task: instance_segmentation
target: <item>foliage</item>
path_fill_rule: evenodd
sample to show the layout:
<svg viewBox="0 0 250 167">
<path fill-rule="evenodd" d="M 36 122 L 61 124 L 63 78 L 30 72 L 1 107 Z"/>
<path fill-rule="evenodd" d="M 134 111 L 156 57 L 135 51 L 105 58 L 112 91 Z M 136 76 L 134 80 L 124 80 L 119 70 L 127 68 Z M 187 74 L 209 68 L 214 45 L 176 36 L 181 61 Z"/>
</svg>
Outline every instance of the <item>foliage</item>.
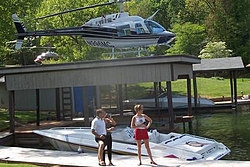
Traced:
<svg viewBox="0 0 250 167">
<path fill-rule="evenodd" d="M 197 24 L 193 24 L 189 22 L 188 23 L 180 24 L 175 24 L 172 30 L 176 35 L 176 41 L 173 47 L 166 51 L 167 53 L 176 54 L 185 54 L 198 55 L 200 51 L 204 41 L 205 41 L 206 37 L 205 31 L 205 27 Z"/>
<path fill-rule="evenodd" d="M 219 42 L 208 42 L 206 46 L 201 51 L 199 56 L 197 57 L 204 58 L 215 58 L 230 57 L 231 55 L 232 50 L 227 49 L 226 47 L 226 43 L 221 41 Z"/>
<path fill-rule="evenodd" d="M 31 53 L 12 52 L 14 51 L 9 50 L 8 44 L 7 46 L 6 44 L 7 42 L 12 41 L 16 39 L 15 35 L 16 33 L 14 25 L 11 16 L 14 13 L 16 13 L 26 20 L 31 21 L 34 17 L 34 13 L 36 13 L 37 6 L 40 2 L 41 0 L 34 1 L 32 0 L 12 0 L 10 1 L 2 1 L 0 2 L 0 6 L 1 10 L 0 11 L 1 15 L 0 26 L 1 31 L 0 32 L 0 58 L 1 60 L 0 65 L 11 64 L 21 64 L 23 63 L 25 58 L 23 57 L 29 57 Z M 30 25 L 27 26 L 30 27 Z"/>
<path fill-rule="evenodd" d="M 249 54 L 250 50 L 250 1 L 248 0 L 154 0 L 147 0 L 139 1 L 137 0 L 123 3 L 124 11 L 128 11 L 132 15 L 138 15 L 146 18 L 153 14 L 157 9 L 161 9 L 153 19 L 163 25 L 167 29 L 171 29 L 177 36 L 176 44 L 169 50 L 165 53 L 172 54 L 190 54 L 198 56 L 200 51 L 207 42 L 222 41 L 226 43 L 228 48 L 232 51 L 232 56 L 241 56 L 246 65 L 250 62 Z M 108 6 L 69 13 L 54 17 L 48 18 L 41 20 L 35 20 L 34 18 L 50 14 L 103 2 L 102 0 L 66 0 L 62 1 L 58 0 L 12 0 L 10 1 L 4 1 L 0 2 L 1 14 L 0 26 L 1 30 L 0 35 L 0 65 L 11 64 L 34 64 L 33 59 L 39 54 L 38 51 L 26 51 L 28 50 L 13 51 L 11 47 L 5 43 L 16 39 L 15 35 L 16 31 L 10 14 L 17 13 L 19 17 L 25 24 L 28 30 L 48 29 L 79 26 L 90 19 L 106 14 L 118 12 L 117 5 Z M 68 62 L 75 61 L 103 59 L 102 53 L 108 51 L 104 49 L 89 47 L 81 37 L 69 36 L 59 36 L 57 37 L 49 37 L 37 38 L 32 41 L 33 45 L 40 46 L 56 46 L 56 52 L 62 55 L 62 62 Z M 157 54 L 162 54 L 168 47 L 150 47 L 150 50 Z M 24 46 L 29 47 L 29 41 Z"/>
<path fill-rule="evenodd" d="M 178 14 L 178 20 L 175 22 L 172 23 L 177 23 L 182 24 L 186 22 L 190 22 L 195 24 L 204 25 L 205 20 L 209 13 L 208 12 L 208 8 L 206 4 L 204 1 L 198 0 L 186 0 L 185 3 L 185 8 L 181 9 Z"/>
<path fill-rule="evenodd" d="M 249 58 L 250 47 L 249 48 L 250 42 L 250 19 L 249 15 L 250 7 L 250 1 L 246 0 L 230 0 L 226 1 L 222 0 L 203 0 L 208 5 L 209 9 L 209 14 L 206 20 L 206 25 L 209 37 L 215 41 L 225 41 L 229 49 L 233 50 L 233 55 L 242 56 L 245 63 L 248 63 L 250 59 Z"/>
</svg>

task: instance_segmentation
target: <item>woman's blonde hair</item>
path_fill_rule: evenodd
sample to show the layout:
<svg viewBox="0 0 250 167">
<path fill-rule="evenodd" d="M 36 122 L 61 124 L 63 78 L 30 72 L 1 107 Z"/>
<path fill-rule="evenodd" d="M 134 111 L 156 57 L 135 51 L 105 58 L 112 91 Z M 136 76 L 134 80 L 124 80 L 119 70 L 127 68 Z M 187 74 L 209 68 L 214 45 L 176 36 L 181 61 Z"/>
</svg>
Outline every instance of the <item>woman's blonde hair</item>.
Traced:
<svg viewBox="0 0 250 167">
<path fill-rule="evenodd" d="M 138 104 L 134 106 L 134 111 L 137 112 L 142 109 L 143 105 L 139 104 Z"/>
</svg>

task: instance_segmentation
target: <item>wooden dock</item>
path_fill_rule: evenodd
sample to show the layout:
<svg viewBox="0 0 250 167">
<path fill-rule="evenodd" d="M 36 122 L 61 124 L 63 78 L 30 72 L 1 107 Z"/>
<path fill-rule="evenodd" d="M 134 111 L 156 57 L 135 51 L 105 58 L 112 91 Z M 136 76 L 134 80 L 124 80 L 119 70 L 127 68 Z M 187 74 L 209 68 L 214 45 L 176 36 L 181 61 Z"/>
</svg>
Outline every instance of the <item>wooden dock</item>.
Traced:
<svg viewBox="0 0 250 167">
<path fill-rule="evenodd" d="M 0 158 L 0 162 L 7 163 L 24 163 L 33 164 L 41 166 L 52 167 L 75 167 L 79 166 L 86 167 L 94 167 L 99 166 L 97 162 L 97 153 L 82 153 L 80 154 L 76 152 L 58 151 L 54 150 L 40 149 L 13 147 L 0 146 L 1 153 Z M 144 156 L 142 158 L 142 163 L 141 167 L 149 167 L 151 166 L 166 167 L 222 167 L 226 166 L 227 167 L 250 167 L 250 161 L 230 161 L 226 160 L 204 161 L 205 160 L 199 161 L 183 161 L 178 159 L 172 158 L 162 158 L 154 157 L 155 162 L 159 165 L 151 165 L 148 157 Z M 125 155 L 121 155 L 113 154 L 113 162 L 115 166 L 120 167 L 137 167 L 138 161 L 137 156 Z M 106 163 L 107 161 L 107 157 L 106 155 Z"/>
</svg>

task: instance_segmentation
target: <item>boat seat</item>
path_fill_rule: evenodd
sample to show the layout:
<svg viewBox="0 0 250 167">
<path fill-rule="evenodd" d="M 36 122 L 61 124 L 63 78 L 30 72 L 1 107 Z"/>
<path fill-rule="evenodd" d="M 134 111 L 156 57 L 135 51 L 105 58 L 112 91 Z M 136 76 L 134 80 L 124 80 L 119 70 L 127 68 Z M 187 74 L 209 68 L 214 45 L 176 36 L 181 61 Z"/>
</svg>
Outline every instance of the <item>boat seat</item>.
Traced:
<svg viewBox="0 0 250 167">
<path fill-rule="evenodd" d="M 150 132 L 152 133 L 149 133 L 149 141 L 155 143 L 159 143 L 160 141 L 160 133 L 155 129 Z"/>
</svg>

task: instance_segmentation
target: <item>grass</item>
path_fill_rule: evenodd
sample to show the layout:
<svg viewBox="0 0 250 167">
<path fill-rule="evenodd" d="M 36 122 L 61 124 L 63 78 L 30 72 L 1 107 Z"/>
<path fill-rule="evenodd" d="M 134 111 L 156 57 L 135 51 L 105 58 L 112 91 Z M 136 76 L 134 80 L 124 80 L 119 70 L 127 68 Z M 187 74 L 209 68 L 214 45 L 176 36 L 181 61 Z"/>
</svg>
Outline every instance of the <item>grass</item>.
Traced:
<svg viewBox="0 0 250 167">
<path fill-rule="evenodd" d="M 15 121 L 19 124 L 25 124 L 27 123 L 36 121 L 36 111 L 15 111 Z M 0 116 L 1 114 L 0 121 L 0 131 L 4 130 L 8 128 L 9 128 L 9 111 L 6 109 L 0 109 Z M 43 112 L 41 112 L 41 119 L 45 119 L 47 117 L 47 113 Z"/>
<path fill-rule="evenodd" d="M 231 95 L 230 81 L 229 79 L 211 78 L 206 79 L 202 78 L 198 78 L 197 80 L 198 90 L 199 95 L 210 98 L 222 97 L 222 96 L 226 97 L 230 97 Z M 238 96 L 241 95 L 241 91 L 244 95 L 250 94 L 250 79 L 248 78 L 241 78 L 237 79 L 237 94 Z"/>
<path fill-rule="evenodd" d="M 219 98 L 224 96 L 225 97 L 230 97 L 231 95 L 230 79 L 219 78 L 215 77 L 211 78 L 203 78 L 197 77 L 197 86 L 198 96 L 209 98 Z M 153 83 L 141 83 L 139 84 L 133 84 L 129 85 L 128 94 L 128 98 L 140 97 L 144 97 L 148 95 L 148 91 L 153 89 Z M 238 78 L 237 81 L 237 95 L 240 96 L 242 91 L 244 95 L 250 94 L 250 78 Z M 180 79 L 172 82 L 172 91 L 175 95 L 175 93 L 185 95 L 187 94 L 186 81 L 185 79 Z M 163 82 L 161 83 L 164 88 L 166 88 L 166 84 L 167 83 Z M 193 94 L 193 80 L 191 80 L 192 86 L 192 96 Z M 149 90 L 147 91 L 144 90 Z"/>
</svg>

